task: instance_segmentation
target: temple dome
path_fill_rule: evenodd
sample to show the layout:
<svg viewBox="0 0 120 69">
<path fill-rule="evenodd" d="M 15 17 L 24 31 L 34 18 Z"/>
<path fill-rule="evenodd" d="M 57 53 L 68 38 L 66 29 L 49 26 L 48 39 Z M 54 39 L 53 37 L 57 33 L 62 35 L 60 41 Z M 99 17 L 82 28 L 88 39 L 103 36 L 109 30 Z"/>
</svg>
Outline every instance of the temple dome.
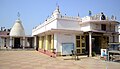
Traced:
<svg viewBox="0 0 120 69">
<path fill-rule="evenodd" d="M 15 22 L 15 23 L 12 28 L 10 32 L 10 36 L 16 36 L 20 37 L 25 36 L 25 32 L 23 27 L 21 23 L 22 23 L 20 19 L 17 19 Z"/>
<path fill-rule="evenodd" d="M 57 6 L 52 15 L 52 17 L 59 18 L 61 16 L 59 6 Z"/>
</svg>

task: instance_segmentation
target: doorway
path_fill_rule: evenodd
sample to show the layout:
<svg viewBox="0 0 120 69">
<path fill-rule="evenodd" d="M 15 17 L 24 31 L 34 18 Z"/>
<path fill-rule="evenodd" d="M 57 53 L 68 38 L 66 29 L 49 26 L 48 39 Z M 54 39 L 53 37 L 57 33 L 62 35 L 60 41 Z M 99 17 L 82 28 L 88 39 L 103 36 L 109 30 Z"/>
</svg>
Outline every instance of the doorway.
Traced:
<svg viewBox="0 0 120 69">
<path fill-rule="evenodd" d="M 100 38 L 102 37 L 98 36 L 93 36 L 92 39 L 92 51 L 96 53 L 96 54 L 100 54 L 101 41 Z"/>
<path fill-rule="evenodd" d="M 92 52 L 95 52 L 96 54 L 100 54 L 100 51 L 101 47 L 100 49 L 101 45 L 101 39 L 100 41 L 101 36 L 92 36 Z M 89 36 L 86 36 L 86 49 L 88 55 L 89 53 Z"/>
<path fill-rule="evenodd" d="M 20 48 L 20 38 L 14 38 L 14 48 Z"/>
</svg>

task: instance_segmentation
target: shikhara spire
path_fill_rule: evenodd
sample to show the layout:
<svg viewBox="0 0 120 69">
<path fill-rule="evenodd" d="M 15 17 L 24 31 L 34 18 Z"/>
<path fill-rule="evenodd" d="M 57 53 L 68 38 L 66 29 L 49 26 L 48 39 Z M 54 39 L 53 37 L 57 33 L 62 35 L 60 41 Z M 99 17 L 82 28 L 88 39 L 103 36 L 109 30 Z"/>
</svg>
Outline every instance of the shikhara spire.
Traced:
<svg viewBox="0 0 120 69">
<path fill-rule="evenodd" d="M 59 6 L 56 2 L 56 9 L 60 14 Z"/>
</svg>

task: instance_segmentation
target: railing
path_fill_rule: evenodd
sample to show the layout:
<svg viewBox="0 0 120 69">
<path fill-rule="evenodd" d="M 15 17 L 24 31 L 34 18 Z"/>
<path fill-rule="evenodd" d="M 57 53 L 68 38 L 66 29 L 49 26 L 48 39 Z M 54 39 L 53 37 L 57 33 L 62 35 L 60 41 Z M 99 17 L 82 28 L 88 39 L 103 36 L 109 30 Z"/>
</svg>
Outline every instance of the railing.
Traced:
<svg viewBox="0 0 120 69">
<path fill-rule="evenodd" d="M 93 20 L 103 20 L 101 18 L 101 14 L 97 14 L 93 16 L 87 16 L 83 18 L 82 17 L 82 21 L 86 21 Z M 110 19 L 108 16 L 105 16 L 105 20 L 116 20 L 116 17 L 112 16 Z"/>
<path fill-rule="evenodd" d="M 80 19 L 80 17 L 75 17 L 65 16 L 61 16 L 62 19 L 65 19 L 76 20 Z"/>
</svg>

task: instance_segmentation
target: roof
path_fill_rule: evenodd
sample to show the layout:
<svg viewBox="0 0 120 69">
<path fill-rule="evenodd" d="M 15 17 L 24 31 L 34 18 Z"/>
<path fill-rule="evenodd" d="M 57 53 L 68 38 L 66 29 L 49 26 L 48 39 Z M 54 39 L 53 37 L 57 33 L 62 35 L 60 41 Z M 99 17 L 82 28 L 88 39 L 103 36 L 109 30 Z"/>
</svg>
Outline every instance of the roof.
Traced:
<svg viewBox="0 0 120 69">
<path fill-rule="evenodd" d="M 9 35 L 9 32 L 5 31 L 0 31 L 0 35 Z"/>
<path fill-rule="evenodd" d="M 41 36 L 46 34 L 57 33 L 62 33 L 71 34 L 75 33 L 73 34 L 83 34 L 83 31 L 75 30 L 62 29 L 50 29 L 52 30 L 48 30 L 41 33 L 39 33 Z M 38 35 L 39 34 L 37 34 L 37 35 Z"/>
<path fill-rule="evenodd" d="M 25 36 L 25 32 L 23 27 L 21 23 L 22 23 L 20 19 L 17 19 L 15 22 L 15 23 L 12 28 L 10 32 L 10 36 Z"/>
<path fill-rule="evenodd" d="M 80 22 L 80 24 L 88 23 L 92 23 L 101 24 L 120 24 L 118 21 L 106 20 L 87 20 L 89 21 Z"/>
</svg>

